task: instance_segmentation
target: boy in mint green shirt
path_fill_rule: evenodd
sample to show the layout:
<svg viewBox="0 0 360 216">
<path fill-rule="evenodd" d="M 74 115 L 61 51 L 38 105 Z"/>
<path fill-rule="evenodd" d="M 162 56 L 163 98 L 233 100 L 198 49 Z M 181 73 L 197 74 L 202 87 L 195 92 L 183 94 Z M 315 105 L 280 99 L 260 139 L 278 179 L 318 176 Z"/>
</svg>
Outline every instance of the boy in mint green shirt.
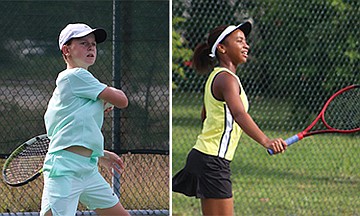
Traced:
<svg viewBox="0 0 360 216">
<path fill-rule="evenodd" d="M 51 144 L 49 147 L 49 153 L 53 153 L 74 145 L 84 147 L 92 150 L 92 156 L 97 157 L 103 156 L 103 136 L 101 132 L 101 128 L 103 123 L 104 113 L 104 105 L 102 101 L 98 99 L 98 95 L 107 87 L 105 84 L 101 83 L 88 71 L 82 68 L 76 68 L 72 69 L 67 69 L 60 73 L 56 81 L 56 88 L 50 101 L 45 116 L 45 123 L 48 135 L 51 140 Z"/>
<path fill-rule="evenodd" d="M 106 103 L 112 104 L 118 108 L 126 108 L 129 102 L 123 91 L 106 85 L 100 82 L 88 71 L 88 67 L 95 63 L 97 53 L 96 45 L 106 40 L 106 31 L 100 28 L 94 29 L 85 24 L 68 24 L 61 32 L 59 38 L 59 46 L 67 66 L 65 70 L 59 73 L 56 83 L 56 87 L 50 100 L 44 117 L 47 134 L 50 139 L 49 149 L 44 162 L 43 172 L 44 176 L 44 187 L 40 215 L 75 215 L 79 201 L 100 215 L 129 215 L 119 201 L 118 197 L 113 194 L 110 186 L 101 175 L 98 170 L 98 163 L 106 167 L 109 171 L 113 169 L 119 172 L 124 168 L 123 162 L 119 156 L 112 152 L 104 150 L 104 140 L 101 130 L 103 123 L 104 113 Z"/>
</svg>

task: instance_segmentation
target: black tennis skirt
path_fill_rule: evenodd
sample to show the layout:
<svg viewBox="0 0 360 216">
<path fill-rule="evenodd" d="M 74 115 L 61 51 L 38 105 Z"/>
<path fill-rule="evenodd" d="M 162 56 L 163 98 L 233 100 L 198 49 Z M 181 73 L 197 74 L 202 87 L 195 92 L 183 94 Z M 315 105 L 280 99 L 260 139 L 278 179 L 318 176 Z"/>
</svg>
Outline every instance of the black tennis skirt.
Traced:
<svg viewBox="0 0 360 216">
<path fill-rule="evenodd" d="M 187 161 L 185 167 L 181 170 L 173 177 L 172 182 L 172 190 L 175 192 L 181 193 L 187 196 L 194 196 L 201 199 L 206 198 L 232 198 L 232 186 L 230 178 L 231 174 L 230 169 L 230 161 L 218 157 L 205 154 L 193 148 L 188 154 Z"/>
</svg>

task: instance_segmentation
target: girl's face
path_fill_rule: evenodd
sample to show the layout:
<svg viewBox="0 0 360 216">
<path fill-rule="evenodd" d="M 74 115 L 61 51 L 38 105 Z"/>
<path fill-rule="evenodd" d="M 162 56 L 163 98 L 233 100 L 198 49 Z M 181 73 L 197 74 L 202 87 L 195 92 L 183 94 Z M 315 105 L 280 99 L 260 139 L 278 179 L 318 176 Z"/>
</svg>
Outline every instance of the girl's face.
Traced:
<svg viewBox="0 0 360 216">
<path fill-rule="evenodd" d="M 97 52 L 96 46 L 95 35 L 94 34 L 90 34 L 86 36 L 81 38 L 74 38 L 69 45 L 64 46 L 63 51 L 66 57 L 68 65 L 69 68 L 79 67 L 87 69 L 87 68 L 95 63 Z"/>
<path fill-rule="evenodd" d="M 246 39 L 244 33 L 240 30 L 238 29 L 231 33 L 231 34 L 227 36 L 223 43 L 224 47 L 226 53 L 230 59 L 235 65 L 244 63 L 247 61 L 248 55 L 249 46 L 246 42 Z"/>
</svg>

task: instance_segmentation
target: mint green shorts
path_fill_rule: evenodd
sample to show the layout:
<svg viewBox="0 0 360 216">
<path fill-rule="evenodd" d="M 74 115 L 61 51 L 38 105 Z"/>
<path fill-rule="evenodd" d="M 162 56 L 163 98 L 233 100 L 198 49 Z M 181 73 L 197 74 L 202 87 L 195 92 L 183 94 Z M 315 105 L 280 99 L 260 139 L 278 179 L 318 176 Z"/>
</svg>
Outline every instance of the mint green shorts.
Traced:
<svg viewBox="0 0 360 216">
<path fill-rule="evenodd" d="M 97 162 L 98 162 L 98 158 L 85 157 L 65 150 L 60 151 L 52 154 L 48 153 L 45 158 L 43 170 L 44 182 L 44 187 L 43 191 L 40 215 L 44 215 L 47 211 L 51 209 L 53 216 L 75 215 L 79 201 L 83 204 L 87 206 L 90 210 L 94 210 L 98 208 L 109 208 L 115 206 L 119 201 L 118 197 L 113 192 L 110 186 L 99 172 Z"/>
</svg>

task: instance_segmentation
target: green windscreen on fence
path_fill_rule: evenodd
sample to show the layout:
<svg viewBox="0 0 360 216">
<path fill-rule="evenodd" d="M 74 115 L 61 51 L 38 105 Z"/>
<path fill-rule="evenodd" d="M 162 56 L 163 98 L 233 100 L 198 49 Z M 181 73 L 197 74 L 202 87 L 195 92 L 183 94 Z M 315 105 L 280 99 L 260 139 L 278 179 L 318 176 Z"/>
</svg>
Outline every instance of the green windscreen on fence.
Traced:
<svg viewBox="0 0 360 216">
<path fill-rule="evenodd" d="M 106 41 L 98 46 L 98 57 L 96 63 L 88 69 L 101 81 L 109 85 L 116 82 L 129 98 L 129 107 L 121 112 L 119 122 L 127 127 L 121 127 L 120 135 L 122 140 L 118 149 L 123 153 L 130 151 L 156 151 L 164 153 L 168 152 L 169 88 L 168 82 L 169 66 L 169 16 L 168 1 L 150 1 L 146 3 L 141 1 L 117 3 L 116 18 L 113 23 L 113 1 L 94 1 L 78 3 L 63 1 L 58 1 L 45 3 L 40 1 L 17 1 L 3 3 L 0 14 L 2 25 L 0 38 L 2 42 L 0 47 L 1 85 L 1 101 L 0 108 L 3 113 L 0 125 L 2 136 L 0 143 L 0 154 L 9 154 L 18 143 L 34 136 L 45 132 L 42 118 L 48 101 L 55 86 L 56 75 L 66 67 L 58 47 L 58 36 L 61 30 L 69 23 L 84 22 L 93 27 L 102 27 L 107 31 L 108 37 Z M 113 65 L 116 66 L 117 80 L 113 79 Z M 110 142 L 111 130 L 105 132 L 106 137 Z M 113 35 L 113 24 L 117 26 L 118 31 Z M 113 149 L 111 143 L 107 142 L 107 149 Z M 117 58 L 113 60 L 114 51 Z M 113 50 L 115 43 L 117 49 Z"/>
<path fill-rule="evenodd" d="M 173 175 L 184 166 L 187 154 L 195 143 L 197 136 L 201 131 L 201 120 L 200 115 L 203 102 L 203 92 L 206 76 L 198 75 L 191 67 L 193 50 L 199 42 L 206 42 L 208 32 L 217 26 L 231 24 L 236 25 L 247 19 L 251 19 L 254 23 L 252 31 L 246 41 L 250 45 L 248 61 L 237 68 L 237 74 L 240 78 L 250 103 L 249 113 L 262 130 L 271 138 L 281 137 L 285 139 L 301 131 L 313 121 L 328 97 L 343 87 L 353 84 L 360 84 L 360 31 L 358 27 L 360 18 L 360 3 L 355 0 L 325 0 L 302 1 L 298 0 L 222 1 L 191 1 L 172 0 L 173 39 L 172 56 L 173 61 L 172 70 L 172 167 Z M 320 135 L 306 138 L 290 147 L 284 154 L 270 157 L 264 148 L 244 134 L 240 140 L 234 159 L 231 164 L 233 189 L 236 215 L 358 215 L 360 211 L 359 191 L 360 179 L 359 159 L 360 151 L 360 137 L 359 133 L 351 135 Z M 173 214 L 197 215 L 201 213 L 200 202 L 173 192 Z"/>
<path fill-rule="evenodd" d="M 169 117 L 169 1 L 3 1 L 0 7 L 0 131 L 0 163 L 1 169 L 7 155 L 23 142 L 37 135 L 46 133 L 43 118 L 48 102 L 55 87 L 55 81 L 59 72 L 66 68 L 58 46 L 58 37 L 61 30 L 69 23 L 85 23 L 94 28 L 101 27 L 105 29 L 108 37 L 105 42 L 97 45 L 97 61 L 88 69 L 96 78 L 110 86 L 115 86 L 123 90 L 129 99 L 129 107 L 121 110 L 116 109 L 105 116 L 104 124 L 102 130 L 105 140 L 105 149 L 121 154 L 126 164 L 126 169 L 120 178 L 121 201 L 126 209 L 168 209 L 168 187 Z M 13 188 L 0 181 L 0 213 L 11 212 L 39 212 L 42 189 L 42 176 L 30 184 L 17 188 Z M 111 176 L 106 176 L 107 181 L 111 182 Z M 83 206 L 79 206 L 79 210 L 87 210 Z"/>
</svg>

